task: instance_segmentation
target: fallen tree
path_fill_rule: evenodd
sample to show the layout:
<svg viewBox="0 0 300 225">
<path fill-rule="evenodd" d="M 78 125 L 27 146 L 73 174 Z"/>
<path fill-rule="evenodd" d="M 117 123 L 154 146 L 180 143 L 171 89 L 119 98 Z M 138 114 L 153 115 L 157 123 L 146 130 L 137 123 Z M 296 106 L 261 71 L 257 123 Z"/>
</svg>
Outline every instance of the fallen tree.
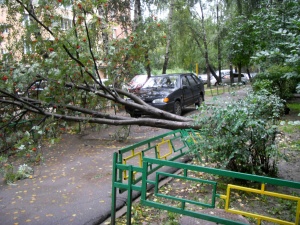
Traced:
<svg viewBox="0 0 300 225">
<path fill-rule="evenodd" d="M 150 29 L 149 35 L 140 35 L 146 28 L 132 32 L 122 20 L 123 31 L 127 34 L 121 39 L 115 39 L 109 40 L 109 15 L 118 15 L 122 10 L 114 5 L 108 5 L 104 2 L 97 5 L 90 5 L 90 1 L 75 4 L 70 1 L 61 1 L 55 2 L 41 1 L 37 4 L 34 0 L 23 1 L 16 0 L 7 2 L 3 6 L 7 13 L 6 23 L 10 25 L 10 32 L 1 37 L 9 52 L 3 56 L 0 71 L 0 171 L 8 182 L 28 177 L 32 171 L 31 167 L 43 160 L 42 146 L 46 143 L 53 144 L 59 139 L 61 132 L 72 132 L 83 125 L 90 124 L 90 126 L 107 124 L 123 127 L 134 125 L 172 129 L 187 128 L 199 128 L 199 125 L 195 125 L 193 119 L 159 110 L 150 106 L 124 88 L 136 69 L 148 64 L 149 49 L 155 48 L 158 42 L 152 40 L 147 43 L 155 43 L 145 46 L 146 39 L 155 37 L 158 29 Z M 148 117 L 133 118 L 126 114 L 111 110 L 116 107 L 121 109 L 127 105 L 148 113 Z M 18 156 L 18 162 L 25 165 L 20 171 L 16 172 L 15 158 L 9 156 Z M 154 19 L 147 24 L 149 28 L 158 26 Z M 104 83 L 104 78 L 108 78 L 108 83 Z M 65 15 L 72 20 L 67 21 Z M 126 101 L 127 97 L 134 101 Z M 65 29 L 61 29 L 62 22 Z M 109 13 L 116 9 L 115 13 Z"/>
<path fill-rule="evenodd" d="M 9 66 L 3 68 L 1 76 L 2 80 L 0 87 L 1 101 L 3 112 L 2 127 L 26 119 L 35 119 L 33 115 L 37 115 L 42 123 L 48 118 L 67 121 L 90 123 L 121 125 L 141 125 L 172 129 L 192 127 L 196 128 L 192 119 L 172 114 L 152 107 L 125 90 L 120 88 L 122 85 L 120 81 L 126 79 L 127 69 L 123 65 L 132 60 L 132 49 L 137 48 L 138 42 L 132 45 L 133 36 L 123 40 L 119 40 L 111 44 L 116 50 L 109 55 L 101 54 L 95 50 L 99 41 L 96 37 L 96 33 L 90 28 L 90 24 L 97 22 L 103 25 L 103 21 L 99 22 L 99 17 L 95 17 L 92 7 L 87 4 L 72 5 L 73 21 L 72 29 L 64 32 L 52 26 L 62 16 L 55 11 L 56 7 L 52 5 L 36 5 L 30 0 L 27 5 L 22 1 L 17 0 L 7 4 L 12 13 L 12 19 L 18 12 L 25 11 L 30 17 L 30 23 L 24 31 L 24 35 L 28 37 L 27 41 L 36 51 L 23 56 L 22 61 L 15 61 L 16 54 L 10 56 L 12 61 Z M 116 104 L 122 107 L 126 106 L 132 106 L 150 115 L 146 118 L 134 118 L 117 115 L 112 115 L 102 112 L 105 106 Z M 104 66 L 106 70 L 110 75 L 110 86 L 105 86 L 99 73 L 99 63 Z M 126 53 L 116 46 L 117 42 L 122 42 L 120 46 L 128 47 Z M 117 63 L 112 56 L 117 54 L 121 56 Z M 17 52 L 19 45 L 15 44 L 10 47 Z M 51 37 L 54 41 L 46 41 L 45 36 Z M 41 90 L 39 86 L 42 82 L 47 83 Z M 131 98 L 135 102 L 127 102 L 125 98 Z M 104 4 L 100 4 L 96 7 L 108 7 Z M 47 15 L 50 15 L 50 24 Z"/>
</svg>

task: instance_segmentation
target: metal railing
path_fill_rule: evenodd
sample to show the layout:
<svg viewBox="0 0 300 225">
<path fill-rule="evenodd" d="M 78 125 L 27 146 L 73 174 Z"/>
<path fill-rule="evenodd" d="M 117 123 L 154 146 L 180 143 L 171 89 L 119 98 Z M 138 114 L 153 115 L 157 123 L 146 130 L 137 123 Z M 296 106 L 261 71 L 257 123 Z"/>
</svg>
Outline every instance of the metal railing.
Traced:
<svg viewBox="0 0 300 225">
<path fill-rule="evenodd" d="M 266 191 L 266 185 L 279 186 L 286 188 L 300 189 L 300 182 L 291 181 L 229 171 L 193 165 L 175 161 L 186 154 L 191 146 L 195 144 L 193 137 L 197 132 L 193 130 L 177 130 L 157 136 L 122 149 L 113 156 L 112 198 L 111 219 L 111 224 L 116 224 L 116 208 L 117 188 L 121 192 L 127 191 L 127 212 L 126 214 L 127 224 L 131 224 L 132 193 L 137 190 L 141 195 L 141 204 L 160 209 L 222 224 L 243 224 L 243 223 L 202 213 L 198 208 L 208 208 L 212 209 L 216 208 L 216 199 L 222 199 L 225 201 L 224 210 L 230 213 L 237 214 L 255 219 L 259 225 L 263 221 L 268 221 L 279 224 L 290 225 L 299 225 L 300 207 L 300 197 L 281 193 Z M 231 197 L 233 190 L 243 191 L 249 193 L 255 193 L 261 196 L 269 196 L 283 199 L 291 201 L 297 205 L 293 222 L 259 214 L 235 209 L 230 206 Z M 160 192 L 159 183 L 161 179 L 168 178 L 181 179 L 183 183 L 189 181 L 207 185 L 211 187 L 211 198 L 209 203 L 202 200 L 196 200 L 173 196 Z M 218 190 L 218 181 L 202 178 L 198 178 L 188 175 L 195 172 L 204 173 L 209 175 L 206 177 L 216 176 L 223 178 L 239 179 L 245 182 L 260 183 L 260 188 L 255 188 L 231 184 L 226 184 L 226 192 L 222 189 Z M 159 203 L 147 198 L 147 192 L 150 188 L 154 188 L 154 196 L 157 197 L 170 200 L 177 202 L 176 206 L 172 206 L 168 204 Z M 186 205 L 193 205 L 196 210 L 194 211 L 186 207 Z M 183 170 L 182 175 L 173 173 L 177 170 Z M 222 191 L 226 193 L 217 193 Z M 170 170 L 163 170 L 167 168 Z"/>
</svg>

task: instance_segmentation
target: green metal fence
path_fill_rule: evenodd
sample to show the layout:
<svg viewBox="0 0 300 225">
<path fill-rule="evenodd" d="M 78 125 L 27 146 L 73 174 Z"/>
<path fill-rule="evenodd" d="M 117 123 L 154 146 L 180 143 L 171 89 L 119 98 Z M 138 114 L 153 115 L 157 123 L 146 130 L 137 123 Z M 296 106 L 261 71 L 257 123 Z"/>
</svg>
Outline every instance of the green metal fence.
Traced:
<svg viewBox="0 0 300 225">
<path fill-rule="evenodd" d="M 175 130 L 154 137 L 119 150 L 117 160 L 116 158 L 116 163 L 123 166 L 130 165 L 134 171 L 133 178 L 131 181 L 134 184 L 138 183 L 142 177 L 141 170 L 144 157 L 147 157 L 166 160 L 173 161 L 185 155 L 188 151 L 190 146 L 194 143 L 191 139 L 187 138 L 192 131 L 193 130 Z M 128 174 L 126 169 L 119 168 L 122 172 L 118 174 L 118 181 L 124 183 L 124 181 L 128 180 Z M 150 170 L 151 172 L 156 171 L 160 167 L 151 167 Z"/>
<path fill-rule="evenodd" d="M 235 172 L 210 168 L 182 163 L 175 160 L 183 156 L 189 151 L 189 147 L 195 143 L 193 137 L 197 133 L 192 130 L 176 130 L 138 143 L 120 150 L 119 152 L 114 154 L 113 163 L 112 192 L 111 224 L 116 224 L 116 208 L 117 188 L 120 192 L 127 191 L 127 224 L 131 224 L 132 195 L 134 190 L 141 194 L 141 204 L 147 206 L 153 207 L 189 216 L 222 224 L 243 224 L 243 223 L 202 213 L 198 208 L 216 208 L 216 199 L 224 199 L 224 210 L 228 212 L 254 218 L 259 225 L 263 221 L 269 221 L 277 224 L 294 225 L 299 225 L 300 207 L 300 197 L 273 192 L 266 190 L 266 185 L 279 186 L 286 188 L 300 189 L 300 183 L 296 182 Z M 283 199 L 291 201 L 297 205 L 293 222 L 254 213 L 235 209 L 230 206 L 231 195 L 235 190 L 258 194 L 260 196 L 269 196 Z M 183 180 L 182 182 L 191 181 L 207 185 L 211 187 L 211 198 L 209 202 L 173 196 L 161 192 L 159 186 L 160 180 L 167 177 Z M 205 178 L 196 178 L 189 175 L 194 172 L 204 173 L 210 176 L 216 176 L 223 178 L 239 179 L 245 181 L 252 182 L 260 184 L 259 188 L 250 188 L 246 186 L 227 184 L 224 193 L 218 193 L 218 181 Z M 168 199 L 176 202 L 175 206 L 156 202 L 146 198 L 149 187 L 154 188 L 154 196 L 163 199 Z M 172 173 L 176 170 L 183 170 L 182 175 Z M 164 170 L 164 168 L 171 169 L 171 172 Z M 193 205 L 192 209 L 185 206 Z"/>
<path fill-rule="evenodd" d="M 114 153 L 113 160 L 112 192 L 112 208 L 111 212 L 112 224 L 115 224 L 116 210 L 116 204 L 117 188 L 120 192 L 127 191 L 127 221 L 131 221 L 132 192 L 133 191 L 137 191 L 141 192 L 142 184 L 141 185 L 143 158 L 148 157 L 172 161 L 176 160 L 184 156 L 189 151 L 189 147 L 194 143 L 192 141 L 186 138 L 193 130 L 175 130 L 170 132 L 160 135 L 121 149 L 118 153 Z M 148 169 L 151 174 L 162 167 L 159 165 L 157 166 L 150 166 Z"/>
<path fill-rule="evenodd" d="M 300 197 L 269 191 L 266 190 L 266 185 L 279 186 L 286 188 L 300 189 L 300 182 L 289 181 L 280 179 L 241 173 L 218 169 L 192 165 L 184 163 L 153 159 L 151 158 L 143 158 L 143 175 L 141 193 L 141 201 L 142 205 L 153 207 L 189 216 L 214 222 L 221 224 L 244 224 L 235 221 L 217 217 L 202 213 L 196 210 L 194 211 L 185 207 L 187 203 L 204 208 L 215 208 L 216 198 L 224 199 L 225 203 L 224 211 L 249 217 L 257 220 L 257 224 L 261 224 L 261 221 L 268 221 L 276 224 L 297 225 L 299 224 L 300 209 Z M 288 221 L 279 219 L 250 212 L 238 210 L 230 208 L 230 199 L 233 190 L 238 190 L 250 193 L 256 193 L 262 196 L 269 196 L 289 200 L 295 202 L 297 206 L 294 215 L 294 221 Z M 184 182 L 192 180 L 201 184 L 205 183 L 211 185 L 211 191 L 212 189 L 210 204 L 207 204 L 206 202 L 180 198 L 166 194 L 159 193 L 159 181 L 161 176 L 166 177 L 170 177 L 180 179 Z M 255 182 L 259 183 L 261 188 L 251 188 L 239 185 L 228 184 L 224 194 L 218 194 L 216 190 L 218 183 L 211 180 L 199 179 L 189 176 L 190 172 L 199 172 L 211 175 L 216 175 L 220 178 L 233 178 L 247 181 Z M 155 180 L 147 179 L 151 173 L 146 169 L 150 166 L 165 166 L 183 170 L 183 175 L 176 175 L 169 173 L 157 171 L 156 173 Z M 171 199 L 178 203 L 175 203 L 176 207 L 159 203 L 146 198 L 147 189 L 146 188 L 148 184 L 154 184 L 154 196 L 162 198 Z"/>
</svg>

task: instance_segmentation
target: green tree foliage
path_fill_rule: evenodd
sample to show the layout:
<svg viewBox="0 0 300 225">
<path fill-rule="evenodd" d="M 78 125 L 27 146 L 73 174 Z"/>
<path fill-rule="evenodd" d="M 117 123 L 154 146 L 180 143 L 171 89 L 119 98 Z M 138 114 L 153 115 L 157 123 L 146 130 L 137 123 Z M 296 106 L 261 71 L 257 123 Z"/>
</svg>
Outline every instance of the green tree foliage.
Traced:
<svg viewBox="0 0 300 225">
<path fill-rule="evenodd" d="M 299 34 L 300 28 L 299 17 L 300 9 L 298 1 L 283 1 L 283 2 L 262 8 L 260 12 L 253 16 L 253 20 L 255 23 L 255 33 L 259 39 L 256 43 L 257 52 L 253 59 L 256 63 L 259 63 L 264 72 L 264 79 L 271 79 L 278 88 L 284 92 L 279 95 L 285 98 L 290 96 L 286 93 L 291 93 L 295 92 L 295 84 L 298 84 L 298 90 L 300 86 L 300 59 L 299 55 L 300 43 Z"/>
<path fill-rule="evenodd" d="M 228 30 L 228 35 L 226 45 L 227 52 L 227 56 L 230 62 L 239 67 L 240 70 L 243 66 L 247 68 L 250 63 L 250 59 L 253 55 L 255 51 L 256 37 L 253 31 L 253 23 L 250 22 L 247 17 L 243 16 L 239 16 L 234 18 L 231 22 L 230 27 Z"/>
<path fill-rule="evenodd" d="M 274 66 L 268 68 L 265 72 L 260 73 L 255 79 L 255 81 L 253 84 L 253 89 L 257 91 L 258 90 L 268 90 L 268 91 L 277 95 L 281 98 L 284 99 L 288 99 L 292 97 L 293 93 L 297 92 L 296 91 L 296 87 L 300 80 L 299 78 L 295 77 L 287 77 L 286 74 L 292 73 L 294 72 L 292 67 L 280 65 L 272 65 Z"/>
</svg>

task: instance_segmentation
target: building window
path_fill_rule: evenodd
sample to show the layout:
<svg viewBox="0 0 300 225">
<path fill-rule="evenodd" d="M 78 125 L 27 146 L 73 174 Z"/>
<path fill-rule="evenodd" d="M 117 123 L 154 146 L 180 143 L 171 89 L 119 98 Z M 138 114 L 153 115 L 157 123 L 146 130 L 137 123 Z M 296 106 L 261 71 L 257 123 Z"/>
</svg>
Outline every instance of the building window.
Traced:
<svg viewBox="0 0 300 225">
<path fill-rule="evenodd" d="M 67 30 L 71 28 L 72 28 L 73 24 L 72 25 L 72 20 L 70 19 L 62 18 L 61 21 L 61 29 L 63 30 Z"/>
</svg>

